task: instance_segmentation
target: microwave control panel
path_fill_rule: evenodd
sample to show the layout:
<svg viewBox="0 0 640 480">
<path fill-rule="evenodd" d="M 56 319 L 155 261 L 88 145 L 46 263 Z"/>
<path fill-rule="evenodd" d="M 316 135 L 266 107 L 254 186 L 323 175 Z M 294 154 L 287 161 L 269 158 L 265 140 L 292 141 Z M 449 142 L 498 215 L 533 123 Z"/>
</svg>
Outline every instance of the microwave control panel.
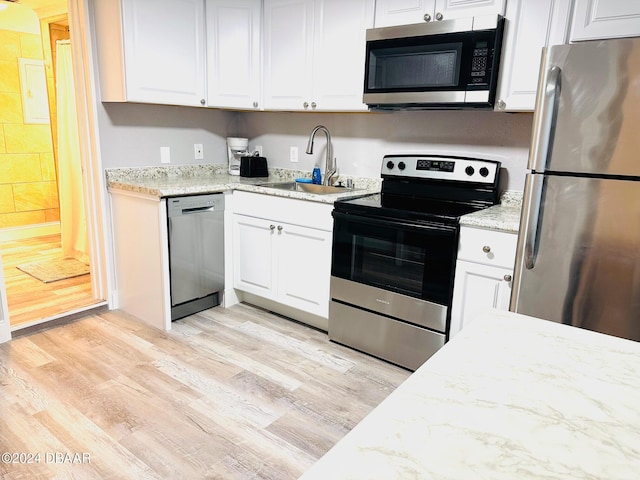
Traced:
<svg viewBox="0 0 640 480">
<path fill-rule="evenodd" d="M 492 53 L 486 41 L 477 42 L 474 47 L 470 74 L 471 76 L 471 83 L 475 85 L 484 84 L 488 84 L 488 78 L 487 71 L 491 64 L 490 52 Z"/>
</svg>

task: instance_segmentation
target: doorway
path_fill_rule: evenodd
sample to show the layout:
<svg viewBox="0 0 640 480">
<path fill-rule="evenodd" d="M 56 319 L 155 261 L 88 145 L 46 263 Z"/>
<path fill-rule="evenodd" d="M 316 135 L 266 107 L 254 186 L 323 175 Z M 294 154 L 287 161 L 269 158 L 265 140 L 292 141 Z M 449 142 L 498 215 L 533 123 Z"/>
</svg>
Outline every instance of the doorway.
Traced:
<svg viewBox="0 0 640 480">
<path fill-rule="evenodd" d="M 75 104 L 66 101 L 59 88 L 66 74 L 73 83 L 73 69 L 61 70 L 62 56 L 70 63 L 69 44 L 69 23 L 65 14 L 39 19 L 33 12 L 39 25 L 37 35 L 18 25 L 0 31 L 7 45 L 7 39 L 17 41 L 15 48 L 3 51 L 1 60 L 4 68 L 26 63 L 33 66 L 31 76 L 22 74 L 19 95 L 22 101 L 13 103 L 19 111 L 10 114 L 12 123 L 3 124 L 4 145 L 0 145 L 0 152 L 13 156 L 11 170 L 12 184 L 1 180 L 0 186 L 2 197 L 0 227 L 0 246 L 6 289 L 10 331 L 16 331 L 81 311 L 103 302 L 97 299 L 93 291 L 89 247 L 84 209 L 82 169 L 77 157 L 75 167 L 69 167 L 69 158 L 73 155 L 79 156 L 79 148 L 69 132 L 78 132 L 77 119 L 66 120 L 69 109 L 75 114 Z M 44 108 L 35 104 L 39 96 L 37 87 L 38 61 L 42 61 L 45 77 Z M 21 152 L 19 143 L 10 139 L 14 130 L 17 134 L 35 132 L 38 141 L 23 141 L 30 152 Z M 47 151 L 44 129 L 46 129 L 51 150 Z M 0 85 L 0 90 L 15 89 L 15 86 Z M 40 117 L 26 115 L 31 111 L 40 113 Z M 10 5 L 15 9 L 29 9 L 20 5 Z M 69 89 L 74 103 L 75 99 L 73 86 Z M 18 59 L 5 58 L 14 54 L 19 55 Z M 42 111 L 49 114 L 45 122 Z M 28 17 L 27 12 L 20 12 L 22 17 Z M 26 62 L 19 60 L 29 57 Z"/>
</svg>

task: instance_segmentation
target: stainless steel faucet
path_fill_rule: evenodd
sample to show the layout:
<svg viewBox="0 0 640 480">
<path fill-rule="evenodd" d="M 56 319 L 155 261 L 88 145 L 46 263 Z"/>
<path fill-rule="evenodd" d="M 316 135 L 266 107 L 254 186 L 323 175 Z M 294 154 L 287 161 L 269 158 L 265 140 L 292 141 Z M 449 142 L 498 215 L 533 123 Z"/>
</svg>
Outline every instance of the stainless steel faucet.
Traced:
<svg viewBox="0 0 640 480">
<path fill-rule="evenodd" d="M 327 141 L 324 178 L 322 184 L 325 185 L 330 185 L 331 178 L 336 174 L 336 164 L 335 159 L 333 156 L 330 131 L 323 125 L 317 125 L 312 131 L 309 138 L 306 150 L 306 154 L 313 154 L 313 144 L 316 133 L 321 130 L 326 134 Z"/>
</svg>

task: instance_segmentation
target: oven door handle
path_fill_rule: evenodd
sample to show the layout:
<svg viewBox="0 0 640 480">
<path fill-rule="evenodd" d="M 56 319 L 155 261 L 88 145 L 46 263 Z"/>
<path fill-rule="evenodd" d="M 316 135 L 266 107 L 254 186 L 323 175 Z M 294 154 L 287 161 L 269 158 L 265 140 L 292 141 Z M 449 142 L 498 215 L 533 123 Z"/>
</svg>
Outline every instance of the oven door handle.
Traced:
<svg viewBox="0 0 640 480">
<path fill-rule="evenodd" d="M 448 232 L 455 232 L 457 229 L 457 225 L 443 224 L 432 222 L 419 221 L 419 223 L 409 222 L 394 219 L 390 219 L 386 217 L 382 218 L 377 218 L 354 214 L 347 214 L 333 210 L 333 216 L 336 222 L 345 220 L 350 223 L 357 223 L 389 228 L 402 228 L 403 230 L 422 231 L 426 230 Z"/>
</svg>

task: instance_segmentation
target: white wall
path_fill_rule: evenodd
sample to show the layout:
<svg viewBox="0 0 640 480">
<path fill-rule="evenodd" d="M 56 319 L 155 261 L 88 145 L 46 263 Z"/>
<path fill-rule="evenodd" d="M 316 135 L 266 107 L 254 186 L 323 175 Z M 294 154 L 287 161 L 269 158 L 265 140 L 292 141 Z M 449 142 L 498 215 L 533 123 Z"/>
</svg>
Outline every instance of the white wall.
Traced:
<svg viewBox="0 0 640 480">
<path fill-rule="evenodd" d="M 235 134 L 236 113 L 203 108 L 138 104 L 98 103 L 97 110 L 100 132 L 100 148 L 104 168 L 127 167 L 160 166 L 160 147 L 166 146 L 170 147 L 171 159 L 170 165 L 182 165 L 226 162 L 226 137 Z M 203 144 L 204 160 L 194 160 L 194 143 Z"/>
<path fill-rule="evenodd" d="M 315 125 L 323 124 L 330 130 L 339 173 L 350 175 L 379 178 L 382 155 L 393 153 L 433 153 L 463 155 L 501 161 L 507 171 L 502 183 L 502 189 L 522 190 L 524 181 L 532 123 L 532 114 L 512 114 L 476 111 L 408 111 L 404 112 L 349 114 L 323 114 L 280 112 L 250 112 L 238 114 L 236 127 L 240 135 L 250 138 L 250 148 L 261 145 L 270 166 L 311 170 L 317 160 L 321 160 L 324 168 L 325 140 L 323 133 L 317 134 L 312 157 L 304 153 L 309 134 Z M 299 163 L 289 163 L 289 146 L 297 146 L 299 150 Z"/>
</svg>

